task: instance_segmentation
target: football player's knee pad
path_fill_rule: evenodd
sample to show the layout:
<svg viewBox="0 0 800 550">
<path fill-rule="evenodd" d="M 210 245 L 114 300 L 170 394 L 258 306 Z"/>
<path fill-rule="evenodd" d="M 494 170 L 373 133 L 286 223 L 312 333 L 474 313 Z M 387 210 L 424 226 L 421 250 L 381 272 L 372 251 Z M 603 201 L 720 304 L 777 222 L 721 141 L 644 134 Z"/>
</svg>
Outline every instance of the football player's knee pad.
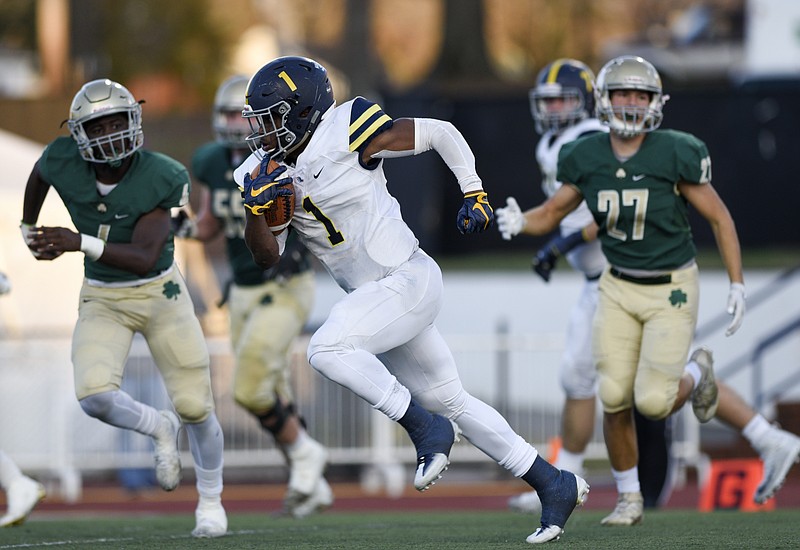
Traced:
<svg viewBox="0 0 800 550">
<path fill-rule="evenodd" d="M 346 350 L 343 346 L 335 345 L 322 345 L 318 343 L 314 344 L 313 339 L 309 346 L 307 354 L 309 364 L 317 371 L 328 378 L 335 379 L 332 375 L 340 361 L 338 355 Z"/>
<path fill-rule="evenodd" d="M 102 419 L 108 416 L 114 405 L 114 392 L 103 392 L 87 396 L 79 400 L 79 403 L 84 412 L 88 415 L 94 418 Z"/>
<path fill-rule="evenodd" d="M 644 391 L 636 394 L 635 401 L 635 405 L 640 414 L 645 417 L 652 420 L 660 420 L 666 418 L 671 412 L 674 401 L 669 399 L 663 391 Z"/>
<path fill-rule="evenodd" d="M 185 423 L 196 423 L 204 421 L 214 409 L 214 403 L 211 390 L 210 377 L 208 367 L 201 364 L 199 366 L 171 371 L 165 378 L 168 394 L 177 413 Z"/>
<path fill-rule="evenodd" d="M 234 382 L 234 386 L 233 390 L 235 402 L 247 410 L 254 413 L 258 411 L 268 410 L 274 406 L 274 401 L 276 393 L 277 379 L 273 376 L 266 376 L 254 381 L 254 377 L 237 376 Z"/>
<path fill-rule="evenodd" d="M 289 388 L 286 387 L 286 381 L 276 381 L 261 379 L 257 383 L 253 382 L 248 386 L 244 384 L 237 384 L 234 389 L 234 399 L 236 403 L 254 415 L 257 416 L 264 411 L 272 409 L 275 405 L 276 401 L 281 401 L 285 403 L 289 403 L 293 401 L 294 397 Z"/>
<path fill-rule="evenodd" d="M 311 336 L 307 350 L 307 356 L 310 364 L 319 370 L 317 365 L 324 369 L 326 362 L 339 362 L 335 357 L 338 354 L 346 354 L 354 351 L 357 347 L 352 343 L 347 341 L 347 337 L 343 337 L 339 329 L 331 323 L 324 324 Z"/>
<path fill-rule="evenodd" d="M 310 366 L 319 373 L 324 375 L 325 369 L 330 363 L 331 356 L 334 355 L 329 351 L 322 351 L 318 349 L 313 349 L 309 346 L 307 353 L 307 359 Z"/>
<path fill-rule="evenodd" d="M 620 384 L 611 378 L 601 376 L 599 384 L 598 394 L 602 403 L 604 412 L 615 413 L 633 407 L 633 392 L 628 388 Z"/>
<path fill-rule="evenodd" d="M 203 422 L 211 413 L 214 409 L 213 401 L 206 396 L 204 391 L 199 391 L 195 393 L 189 392 L 183 392 L 173 396 L 173 405 L 181 420 L 187 423 L 196 423 Z"/>
<path fill-rule="evenodd" d="M 267 411 L 263 413 L 255 415 L 263 428 L 276 436 L 280 433 L 288 419 L 296 414 L 294 403 L 283 404 L 276 394 L 275 405 Z"/>
</svg>

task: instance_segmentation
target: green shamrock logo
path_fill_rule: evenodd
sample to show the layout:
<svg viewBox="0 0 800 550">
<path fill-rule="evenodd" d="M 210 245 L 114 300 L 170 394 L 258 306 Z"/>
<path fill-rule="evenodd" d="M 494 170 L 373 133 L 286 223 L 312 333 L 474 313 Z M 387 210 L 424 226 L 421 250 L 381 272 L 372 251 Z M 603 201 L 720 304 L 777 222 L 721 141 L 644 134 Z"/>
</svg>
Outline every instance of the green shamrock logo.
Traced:
<svg viewBox="0 0 800 550">
<path fill-rule="evenodd" d="M 680 308 L 682 304 L 687 304 L 687 294 L 680 289 L 676 289 L 671 292 L 669 299 L 670 303 L 673 307 Z"/>
<path fill-rule="evenodd" d="M 167 299 L 173 299 L 177 300 L 178 295 L 182 292 L 179 285 L 172 281 L 169 281 L 164 284 L 164 288 L 163 293 Z"/>
</svg>

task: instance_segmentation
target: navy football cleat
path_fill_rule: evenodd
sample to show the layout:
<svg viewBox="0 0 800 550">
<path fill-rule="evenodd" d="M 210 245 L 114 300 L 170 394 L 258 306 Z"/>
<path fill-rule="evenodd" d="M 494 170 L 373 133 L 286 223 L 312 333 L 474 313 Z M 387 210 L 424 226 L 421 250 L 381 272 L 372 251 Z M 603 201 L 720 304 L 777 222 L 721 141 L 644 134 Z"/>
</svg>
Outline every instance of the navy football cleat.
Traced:
<svg viewBox="0 0 800 550">
<path fill-rule="evenodd" d="M 564 530 L 565 524 L 576 507 L 583 505 L 589 492 L 589 485 L 583 478 L 565 470 L 561 470 L 560 474 L 549 487 L 544 487 L 538 490 L 542 505 L 541 526 L 534 533 L 527 537 L 526 542 L 534 544 L 543 543 L 559 539 Z"/>
<path fill-rule="evenodd" d="M 414 486 L 419 491 L 425 491 L 438 480 L 449 465 L 449 453 L 454 443 L 459 440 L 460 430 L 455 423 L 440 415 L 434 414 L 426 432 L 419 441 L 415 441 L 417 452 L 417 468 L 415 473 Z"/>
</svg>

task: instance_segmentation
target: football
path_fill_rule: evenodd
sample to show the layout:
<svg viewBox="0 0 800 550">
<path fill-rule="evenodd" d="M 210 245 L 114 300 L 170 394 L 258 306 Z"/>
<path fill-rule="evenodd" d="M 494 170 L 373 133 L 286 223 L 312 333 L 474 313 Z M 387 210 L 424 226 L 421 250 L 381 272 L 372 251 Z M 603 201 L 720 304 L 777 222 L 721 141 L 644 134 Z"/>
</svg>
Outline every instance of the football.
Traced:
<svg viewBox="0 0 800 550">
<path fill-rule="evenodd" d="M 278 235 L 289 226 L 292 220 L 295 204 L 295 197 L 293 192 L 291 195 L 278 197 L 264 214 L 265 219 L 273 234 Z M 268 167 L 270 172 L 279 167 L 279 164 L 273 160 L 269 160 Z M 259 163 L 251 173 L 251 178 L 255 179 L 259 174 L 261 165 Z M 287 188 L 293 191 L 293 183 L 288 183 L 281 186 Z M 285 172 L 280 178 L 285 177 Z"/>
</svg>

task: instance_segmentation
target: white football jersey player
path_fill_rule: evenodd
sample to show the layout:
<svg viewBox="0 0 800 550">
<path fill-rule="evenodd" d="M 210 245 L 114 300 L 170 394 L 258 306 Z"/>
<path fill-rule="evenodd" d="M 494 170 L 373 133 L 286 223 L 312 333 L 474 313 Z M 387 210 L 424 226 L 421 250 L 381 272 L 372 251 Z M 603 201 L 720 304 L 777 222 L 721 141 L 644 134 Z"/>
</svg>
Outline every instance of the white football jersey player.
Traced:
<svg viewBox="0 0 800 550">
<path fill-rule="evenodd" d="M 294 169 L 286 173 L 293 178 L 296 204 L 291 227 L 298 233 L 301 240 L 347 293 L 367 282 L 382 279 L 400 265 L 407 261 L 418 248 L 418 241 L 411 230 L 402 219 L 398 202 L 387 190 L 384 172 L 380 169 L 369 169 L 361 165 L 355 149 L 392 121 L 376 104 L 360 97 L 331 109 L 325 114 L 308 146 L 297 159 Z M 254 154 L 235 173 L 236 182 L 243 186 L 243 175 L 261 162 Z M 285 241 L 285 232 L 278 236 L 279 241 Z"/>
<path fill-rule="evenodd" d="M 608 128 L 595 118 L 587 118 L 571 126 L 562 129 L 557 133 L 553 130 L 548 130 L 540 139 L 536 148 L 536 158 L 542 173 L 542 190 L 548 198 L 553 196 L 561 186 L 561 182 L 556 180 L 558 156 L 562 146 L 590 133 L 599 132 L 608 132 Z M 584 201 L 581 205 L 563 219 L 560 225 L 563 235 L 580 230 L 590 224 L 593 220 L 592 215 Z"/>
<path fill-rule="evenodd" d="M 608 133 L 608 128 L 595 118 L 587 118 L 571 126 L 562 129 L 557 133 L 553 130 L 548 130 L 540 139 L 536 148 L 536 158 L 542 173 L 542 191 L 550 198 L 563 185 L 556 179 L 558 156 L 562 146 L 575 140 L 584 135 L 599 131 Z M 593 240 L 576 247 L 567 253 L 565 257 L 572 267 L 590 277 L 596 277 L 605 268 L 606 260 L 602 253 L 599 240 Z M 560 224 L 560 233 L 564 236 L 581 230 L 593 222 L 593 217 L 585 201 L 564 218 Z"/>
<path fill-rule="evenodd" d="M 360 97 L 335 108 L 325 70 L 311 59 L 286 57 L 271 61 L 251 78 L 244 115 L 256 129 L 248 139 L 256 157 L 236 175 L 243 188 L 245 173 L 267 154 L 281 155 L 294 165 L 295 215 L 290 226 L 346 292 L 311 338 L 307 354 L 310 365 L 323 376 L 347 388 L 406 429 L 418 453 L 414 487 L 423 492 L 439 478 L 449 462 L 449 452 L 460 430 L 470 442 L 512 473 L 544 493 L 554 495 L 550 503 L 543 502 L 542 527 L 531 537 L 540 543 L 557 537 L 576 504 L 582 503 L 589 488 L 583 479 L 557 470 L 538 455 L 537 450 L 518 435 L 498 411 L 468 393 L 462 385 L 454 357 L 434 324 L 442 304 L 443 284 L 440 267 L 419 246 L 415 236 L 401 218 L 398 202 L 388 193 L 382 160 L 435 150 L 452 171 L 465 197 L 457 218 L 459 232 L 482 232 L 490 226 L 494 216 L 475 168 L 475 158 L 464 138 L 451 123 L 433 119 L 400 119 L 393 121 L 378 105 Z M 281 245 L 252 210 L 247 216 L 246 237 L 255 261 L 263 266 L 274 265 Z"/>
</svg>

